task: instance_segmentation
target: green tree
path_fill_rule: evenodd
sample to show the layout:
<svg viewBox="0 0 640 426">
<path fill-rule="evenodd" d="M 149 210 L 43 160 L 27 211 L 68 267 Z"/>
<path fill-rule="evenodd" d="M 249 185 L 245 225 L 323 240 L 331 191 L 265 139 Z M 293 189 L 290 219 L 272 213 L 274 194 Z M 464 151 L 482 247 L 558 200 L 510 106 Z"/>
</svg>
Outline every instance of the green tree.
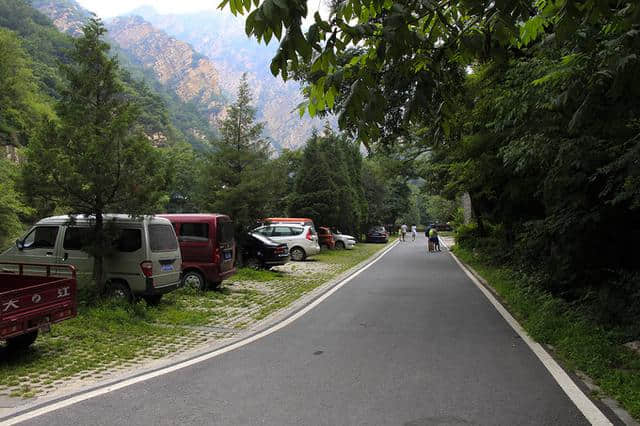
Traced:
<svg viewBox="0 0 640 426">
<path fill-rule="evenodd" d="M 22 196 L 17 187 L 18 171 L 18 165 L 12 163 L 5 159 L 0 159 L 0 250 L 4 250 L 9 242 L 14 238 L 18 237 L 23 229 L 22 220 L 27 216 L 33 212 L 25 203 Z"/>
<path fill-rule="evenodd" d="M 95 257 L 94 271 L 97 287 L 102 291 L 105 285 L 102 274 L 104 257 L 110 248 L 103 216 L 104 212 L 121 211 L 134 215 L 154 212 L 164 197 L 165 177 L 159 152 L 152 147 L 137 125 L 138 112 L 126 97 L 118 76 L 119 68 L 116 60 L 108 56 L 110 46 L 102 40 L 106 31 L 100 20 L 92 19 L 83 29 L 83 36 L 74 41 L 74 48 L 70 53 L 71 62 L 61 68 L 66 81 L 57 110 L 59 121 L 49 121 L 42 125 L 37 136 L 28 147 L 22 175 L 28 193 L 35 198 L 49 199 L 73 213 L 95 215 L 93 240 L 87 248 Z"/>
<path fill-rule="evenodd" d="M 359 153 L 354 153 L 352 144 L 346 140 L 344 136 L 336 134 L 326 127 L 322 136 L 315 132 L 308 141 L 303 151 L 301 166 L 296 177 L 295 191 L 290 208 L 291 214 L 295 216 L 310 217 L 318 226 L 337 226 L 341 231 L 351 233 L 357 231 L 365 214 L 363 205 L 364 195 L 360 184 L 361 160 L 356 159 Z"/>
<path fill-rule="evenodd" d="M 428 217 L 431 222 L 438 223 L 448 222 L 454 219 L 458 206 L 456 202 L 437 195 L 431 195 L 426 198 L 424 208 L 426 210 Z"/>
<path fill-rule="evenodd" d="M 237 100 L 228 107 L 225 118 L 219 121 L 220 138 L 212 142 L 213 151 L 208 155 L 200 186 L 200 202 L 204 209 L 229 214 L 234 220 L 239 237 L 242 238 L 247 227 L 255 224 L 257 219 L 267 216 L 272 208 L 275 186 L 273 181 L 274 171 L 271 165 L 269 144 L 262 136 L 264 124 L 255 122 L 256 111 L 252 104 L 252 96 L 245 74 L 239 87 Z"/>
<path fill-rule="evenodd" d="M 295 185 L 297 176 L 301 169 L 302 165 L 303 149 L 289 150 L 291 149 L 283 149 L 279 156 L 273 160 L 273 169 L 275 173 L 276 190 L 276 194 L 274 198 L 274 215 L 279 216 L 287 216 L 289 213 L 289 208 L 295 195 Z"/>
<path fill-rule="evenodd" d="M 54 114 L 45 97 L 40 92 L 37 81 L 32 72 L 32 61 L 23 48 L 19 39 L 13 32 L 0 28 L 0 145 L 10 144 L 15 146 L 24 145 L 32 135 L 34 126 L 44 118 L 52 118 Z"/>
<path fill-rule="evenodd" d="M 185 142 L 181 142 L 169 147 L 162 151 L 168 175 L 169 185 L 168 187 L 170 199 L 166 207 L 167 212 L 178 213 L 184 212 L 186 213 L 199 211 L 198 189 L 197 184 L 204 168 L 204 162 L 202 156 L 197 154 L 191 146 Z"/>
</svg>

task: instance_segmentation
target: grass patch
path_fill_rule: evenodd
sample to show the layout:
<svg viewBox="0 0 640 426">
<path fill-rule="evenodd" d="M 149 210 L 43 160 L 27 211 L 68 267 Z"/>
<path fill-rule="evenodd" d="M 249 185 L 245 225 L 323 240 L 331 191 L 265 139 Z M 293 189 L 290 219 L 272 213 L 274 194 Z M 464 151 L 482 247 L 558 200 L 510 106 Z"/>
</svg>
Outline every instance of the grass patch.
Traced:
<svg viewBox="0 0 640 426">
<path fill-rule="evenodd" d="M 607 329 L 591 319 L 590 313 L 582 311 L 538 288 L 524 284 L 527 278 L 509 269 L 491 266 L 481 255 L 456 246 L 453 250 L 457 256 L 476 270 L 498 293 L 508 306 L 511 312 L 534 339 L 541 343 L 553 345 L 556 354 L 564 365 L 570 369 L 583 371 L 595 381 L 606 394 L 616 399 L 636 420 L 640 420 L 640 356 L 622 345 L 621 336 L 627 335 L 623 329 Z"/>
<path fill-rule="evenodd" d="M 89 370 L 97 371 L 108 366 L 139 359 L 141 351 L 160 342 L 179 341 L 188 331 L 177 327 L 160 327 L 151 323 L 152 317 L 140 303 L 132 306 L 117 304 L 111 302 L 88 308 L 81 307 L 78 317 L 53 326 L 50 334 L 40 336 L 34 345 L 26 351 L 14 354 L 4 353 L 0 356 L 0 388 L 15 396 L 29 397 L 38 393 L 28 383 L 37 383 L 42 386 L 51 385 L 54 381 L 65 379 Z"/>
</svg>

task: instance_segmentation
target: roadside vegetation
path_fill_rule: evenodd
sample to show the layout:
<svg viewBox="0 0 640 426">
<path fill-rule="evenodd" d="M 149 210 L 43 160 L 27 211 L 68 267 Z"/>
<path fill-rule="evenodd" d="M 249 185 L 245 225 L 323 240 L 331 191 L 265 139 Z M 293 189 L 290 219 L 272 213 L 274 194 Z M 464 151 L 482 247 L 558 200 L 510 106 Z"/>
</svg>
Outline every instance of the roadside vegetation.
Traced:
<svg viewBox="0 0 640 426">
<path fill-rule="evenodd" d="M 166 295 L 158 306 L 152 307 L 141 301 L 132 305 L 96 298 L 93 286 L 83 285 L 78 317 L 53 326 L 50 334 L 42 335 L 31 348 L 18 354 L 0 353 L 0 394 L 26 398 L 52 392 L 74 382 L 86 383 L 111 377 L 118 372 L 206 344 L 213 344 L 222 339 L 231 338 L 294 302 L 304 295 L 370 257 L 387 246 L 374 244 L 358 244 L 354 250 L 324 251 L 312 260 L 301 262 L 293 262 L 273 270 L 260 270 L 241 268 L 220 290 L 203 292 L 188 288 L 184 288 Z"/>
<path fill-rule="evenodd" d="M 568 370 L 583 372 L 600 387 L 602 394 L 593 394 L 596 398 L 608 396 L 617 400 L 636 420 L 640 420 L 640 355 L 624 345 L 638 337 L 638 324 L 616 324 L 605 320 L 601 314 L 601 307 L 593 301 L 578 301 L 570 302 L 541 287 L 536 277 L 503 262 L 498 261 L 483 250 L 474 248 L 473 244 L 465 244 L 464 239 L 454 246 L 454 252 L 462 260 L 469 265 L 494 288 L 510 311 L 525 329 L 536 341 L 547 346 Z"/>
</svg>

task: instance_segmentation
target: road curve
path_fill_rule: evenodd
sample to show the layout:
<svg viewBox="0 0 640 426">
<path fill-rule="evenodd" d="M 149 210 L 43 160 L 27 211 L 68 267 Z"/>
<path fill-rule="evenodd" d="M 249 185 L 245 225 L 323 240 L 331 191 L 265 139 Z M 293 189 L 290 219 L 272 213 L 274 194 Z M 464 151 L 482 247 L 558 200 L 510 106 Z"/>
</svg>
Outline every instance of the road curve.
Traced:
<svg viewBox="0 0 640 426">
<path fill-rule="evenodd" d="M 56 425 L 95 425 L 120 424 L 141 425 L 206 424 L 235 425 L 467 425 L 580 425 L 588 423 L 536 357 L 446 253 L 426 254 L 424 237 L 415 242 L 401 243 L 380 260 L 297 321 L 255 342 L 202 363 L 140 383 L 31 419 L 27 424 Z"/>
</svg>

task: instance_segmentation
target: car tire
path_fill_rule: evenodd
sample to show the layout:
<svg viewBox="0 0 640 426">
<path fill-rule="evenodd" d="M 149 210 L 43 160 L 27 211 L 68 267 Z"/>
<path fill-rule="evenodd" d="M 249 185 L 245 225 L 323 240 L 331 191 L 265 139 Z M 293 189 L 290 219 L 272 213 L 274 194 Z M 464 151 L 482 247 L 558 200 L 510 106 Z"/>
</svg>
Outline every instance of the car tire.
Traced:
<svg viewBox="0 0 640 426">
<path fill-rule="evenodd" d="M 337 241 L 335 244 L 335 249 L 342 250 L 346 249 L 345 248 L 345 246 L 344 242 L 340 241 Z"/>
<path fill-rule="evenodd" d="M 143 298 L 147 304 L 147 305 L 152 306 L 158 306 L 162 298 L 161 294 L 157 295 L 153 295 L 143 296 Z"/>
<path fill-rule="evenodd" d="M 300 247 L 293 247 L 290 251 L 290 259 L 296 261 L 301 261 L 305 260 L 306 256 L 305 250 Z"/>
<path fill-rule="evenodd" d="M 121 281 L 112 281 L 107 285 L 106 293 L 107 297 L 121 301 L 124 301 L 128 303 L 133 303 L 134 299 L 133 295 L 128 285 Z"/>
<path fill-rule="evenodd" d="M 20 351 L 27 349 L 30 345 L 34 343 L 37 338 L 38 334 L 38 330 L 33 330 L 33 331 L 14 337 L 7 339 L 6 343 L 8 352 L 9 351 L 15 352 Z"/>
<path fill-rule="evenodd" d="M 206 290 L 206 281 L 203 275 L 196 271 L 189 271 L 184 273 L 182 279 L 182 286 L 192 288 L 202 291 Z"/>
<path fill-rule="evenodd" d="M 246 267 L 253 269 L 260 269 L 262 268 L 262 264 L 260 260 L 254 257 L 253 257 L 246 259 L 245 264 Z"/>
</svg>

